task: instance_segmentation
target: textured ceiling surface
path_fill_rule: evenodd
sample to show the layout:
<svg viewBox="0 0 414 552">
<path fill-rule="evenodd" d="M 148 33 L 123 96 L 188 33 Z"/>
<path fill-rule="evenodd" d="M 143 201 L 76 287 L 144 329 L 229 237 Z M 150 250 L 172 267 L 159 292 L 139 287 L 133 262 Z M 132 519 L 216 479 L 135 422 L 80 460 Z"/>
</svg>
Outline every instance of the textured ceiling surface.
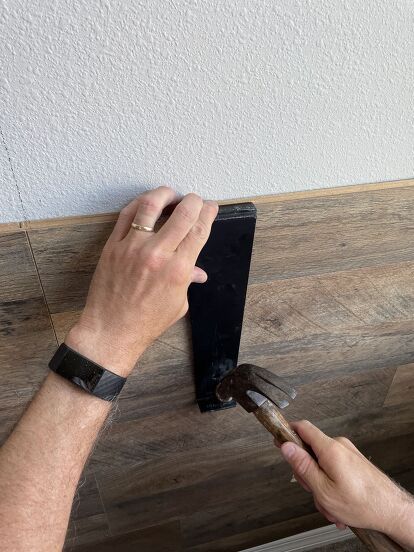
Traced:
<svg viewBox="0 0 414 552">
<path fill-rule="evenodd" d="M 0 144 L 1 208 L 0 221 L 113 211 L 143 189 L 169 183 L 183 193 L 193 190 L 207 197 L 225 198 L 410 177 L 414 174 L 413 56 L 414 46 L 414 3 L 410 0 L 377 1 L 373 0 L 164 0 L 2 0 L 0 18 L 0 124 L 4 138 Z"/>
</svg>

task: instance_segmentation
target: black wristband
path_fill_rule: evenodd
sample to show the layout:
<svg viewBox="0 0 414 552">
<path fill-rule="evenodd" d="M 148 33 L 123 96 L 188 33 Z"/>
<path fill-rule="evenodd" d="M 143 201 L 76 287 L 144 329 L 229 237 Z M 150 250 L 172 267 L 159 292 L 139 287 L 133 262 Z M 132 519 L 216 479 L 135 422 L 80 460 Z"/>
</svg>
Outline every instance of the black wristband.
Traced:
<svg viewBox="0 0 414 552">
<path fill-rule="evenodd" d="M 126 382 L 126 378 L 120 376 L 104 368 L 83 356 L 63 343 L 59 347 L 49 363 L 49 368 L 56 373 L 92 395 L 107 401 L 112 401 L 117 397 Z"/>
</svg>

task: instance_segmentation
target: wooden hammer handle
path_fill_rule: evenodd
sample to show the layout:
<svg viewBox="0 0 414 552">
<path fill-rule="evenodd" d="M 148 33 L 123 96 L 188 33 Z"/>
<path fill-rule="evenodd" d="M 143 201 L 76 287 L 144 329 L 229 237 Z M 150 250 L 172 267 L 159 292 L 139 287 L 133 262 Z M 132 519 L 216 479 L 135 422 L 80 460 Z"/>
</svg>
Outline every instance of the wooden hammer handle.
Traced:
<svg viewBox="0 0 414 552">
<path fill-rule="evenodd" d="M 279 445 L 288 441 L 292 442 L 305 449 L 315 458 L 313 451 L 306 445 L 292 428 L 280 412 L 270 401 L 265 401 L 254 413 L 256 417 L 260 422 L 275 438 Z M 370 552 L 404 552 L 404 549 L 394 541 L 384 534 L 373 530 L 355 528 L 349 527 L 354 533 L 363 543 Z"/>
</svg>

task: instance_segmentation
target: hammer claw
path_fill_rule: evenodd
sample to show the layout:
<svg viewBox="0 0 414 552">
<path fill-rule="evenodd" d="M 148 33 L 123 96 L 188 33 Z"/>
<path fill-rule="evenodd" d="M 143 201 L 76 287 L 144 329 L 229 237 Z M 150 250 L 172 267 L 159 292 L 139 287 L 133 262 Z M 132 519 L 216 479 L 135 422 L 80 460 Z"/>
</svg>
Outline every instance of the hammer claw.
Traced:
<svg viewBox="0 0 414 552">
<path fill-rule="evenodd" d="M 257 405 L 254 400 L 250 397 L 247 391 L 258 393 L 279 408 L 282 409 L 289 405 L 289 401 L 285 397 L 281 398 L 280 391 L 294 400 L 296 393 L 294 388 L 287 384 L 285 380 L 262 368 L 251 364 L 242 364 L 228 373 L 217 386 L 216 393 L 217 397 L 223 401 L 229 401 L 232 397 L 249 412 L 253 412 L 257 409 Z"/>
<path fill-rule="evenodd" d="M 282 378 L 265 369 L 255 365 L 249 364 L 243 364 L 238 367 L 238 369 L 242 368 L 245 373 L 249 372 L 260 379 L 283 392 L 287 395 L 292 399 L 295 399 L 297 393 L 295 389 L 291 386 Z"/>
</svg>

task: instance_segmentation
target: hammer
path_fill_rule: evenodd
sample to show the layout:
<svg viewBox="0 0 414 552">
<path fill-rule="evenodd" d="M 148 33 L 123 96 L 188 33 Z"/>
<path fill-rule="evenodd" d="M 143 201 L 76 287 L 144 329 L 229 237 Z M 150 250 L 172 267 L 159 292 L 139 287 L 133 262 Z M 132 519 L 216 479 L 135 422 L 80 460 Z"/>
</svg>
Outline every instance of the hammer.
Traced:
<svg viewBox="0 0 414 552">
<path fill-rule="evenodd" d="M 291 427 L 279 410 L 289 405 L 289 400 L 280 397 L 280 392 L 292 399 L 296 398 L 297 392 L 285 380 L 262 368 L 251 364 L 242 364 L 227 373 L 216 387 L 216 397 L 224 403 L 234 399 L 249 413 L 253 412 L 259 421 L 275 438 L 278 445 L 288 441 L 293 442 L 306 450 L 316 459 L 315 454 L 301 439 Z M 397 543 L 384 534 L 377 531 L 350 527 L 353 532 L 364 544 L 370 552 L 390 552 L 405 551 Z"/>
</svg>

